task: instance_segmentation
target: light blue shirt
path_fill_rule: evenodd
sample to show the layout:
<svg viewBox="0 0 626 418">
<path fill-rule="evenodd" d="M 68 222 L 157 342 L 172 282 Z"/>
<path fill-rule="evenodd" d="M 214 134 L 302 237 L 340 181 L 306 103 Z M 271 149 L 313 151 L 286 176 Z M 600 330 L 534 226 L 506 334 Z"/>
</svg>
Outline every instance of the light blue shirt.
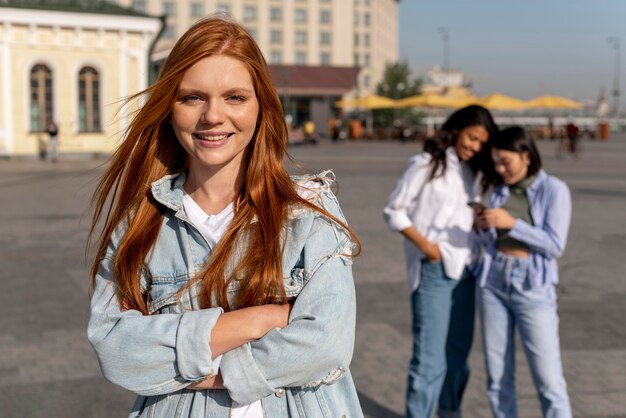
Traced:
<svg viewBox="0 0 626 418">
<path fill-rule="evenodd" d="M 534 182 L 528 187 L 527 192 L 530 209 L 534 225 L 517 218 L 514 227 L 509 231 L 509 236 L 527 244 L 530 248 L 529 261 L 529 282 L 532 287 L 540 287 L 546 284 L 557 284 L 559 280 L 557 259 L 562 255 L 565 249 L 571 218 L 571 198 L 568 186 L 562 181 L 555 177 L 548 175 L 544 170 L 540 170 Z M 479 277 L 481 286 L 485 285 L 490 265 L 497 251 L 495 247 L 496 233 L 495 227 L 481 232 L 480 236 L 485 249 Z M 494 188 L 489 197 L 489 208 L 501 208 L 509 197 L 509 188 L 505 183 Z"/>
</svg>

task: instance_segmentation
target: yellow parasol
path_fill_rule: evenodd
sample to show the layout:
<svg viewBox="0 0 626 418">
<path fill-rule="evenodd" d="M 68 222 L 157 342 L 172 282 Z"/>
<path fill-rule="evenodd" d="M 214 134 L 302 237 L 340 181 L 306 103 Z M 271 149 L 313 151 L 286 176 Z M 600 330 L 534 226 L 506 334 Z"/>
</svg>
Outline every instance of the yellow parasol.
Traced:
<svg viewBox="0 0 626 418">
<path fill-rule="evenodd" d="M 489 109 L 496 110 L 519 110 L 527 108 L 527 102 L 522 100 L 518 99 L 498 93 L 493 93 L 493 94 L 483 97 L 471 103 L 472 104 L 478 104 L 483 106 Z"/>
<path fill-rule="evenodd" d="M 365 96 L 358 98 L 343 100 L 338 101 L 334 103 L 335 106 L 341 108 L 370 109 L 374 109 L 397 108 L 397 102 L 392 99 L 374 94 L 370 94 Z"/>
<path fill-rule="evenodd" d="M 462 107 L 474 100 L 476 100 L 476 98 L 470 95 L 457 96 L 440 94 L 438 93 L 426 93 L 414 96 L 413 96 L 398 100 L 398 107 L 411 107 L 434 108 L 455 108 Z"/>
<path fill-rule="evenodd" d="M 567 98 L 559 96 L 551 95 L 543 95 L 530 100 L 527 103 L 527 108 L 546 108 L 569 109 L 579 109 L 583 107 L 583 104 Z"/>
</svg>

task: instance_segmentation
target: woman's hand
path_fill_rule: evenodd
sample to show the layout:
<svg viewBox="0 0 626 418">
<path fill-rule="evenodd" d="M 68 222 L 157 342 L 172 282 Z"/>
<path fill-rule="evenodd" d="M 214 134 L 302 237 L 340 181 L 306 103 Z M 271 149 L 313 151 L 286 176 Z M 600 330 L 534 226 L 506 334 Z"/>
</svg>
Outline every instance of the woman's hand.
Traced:
<svg viewBox="0 0 626 418">
<path fill-rule="evenodd" d="M 424 254 L 428 260 L 432 262 L 439 261 L 442 259 L 441 253 L 439 249 L 438 245 L 428 240 L 413 227 L 409 227 L 399 232 L 403 235 L 417 246 Z"/>
<path fill-rule="evenodd" d="M 504 209 L 500 208 L 496 208 L 494 209 L 485 209 L 477 216 L 476 221 L 478 226 L 482 229 L 487 229 L 492 227 L 500 229 L 510 229 L 514 227 L 516 220 L 514 217 L 509 214 L 509 212 Z"/>
<path fill-rule="evenodd" d="M 197 390 L 218 389 L 224 389 L 221 373 L 218 374 L 211 378 L 196 382 L 188 386 L 187 389 Z"/>
</svg>

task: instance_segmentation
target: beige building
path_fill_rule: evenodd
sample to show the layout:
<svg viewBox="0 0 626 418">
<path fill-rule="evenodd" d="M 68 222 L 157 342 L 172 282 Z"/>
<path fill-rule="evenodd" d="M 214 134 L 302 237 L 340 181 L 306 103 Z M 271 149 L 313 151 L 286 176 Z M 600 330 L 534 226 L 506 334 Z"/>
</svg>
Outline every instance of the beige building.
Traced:
<svg viewBox="0 0 626 418">
<path fill-rule="evenodd" d="M 110 153 L 125 125 L 124 115 L 116 115 L 120 99 L 148 87 L 149 57 L 152 45 L 162 26 L 160 18 L 147 16 L 103 1 L 86 1 L 58 0 L 47 2 L 28 0 L 2 0 L 0 7 L 0 156 L 36 155 L 46 149 L 48 137 L 45 132 L 48 119 L 52 117 L 59 129 L 60 153 Z"/>
<path fill-rule="evenodd" d="M 361 68 L 356 88 L 351 94 L 364 95 L 374 90 L 377 84 L 382 78 L 386 63 L 395 63 L 398 58 L 398 0 L 156 0 L 112 0 L 121 5 L 149 15 L 166 15 L 167 27 L 156 47 L 153 57 L 156 61 L 165 57 L 176 40 L 191 24 L 202 17 L 216 12 L 229 14 L 245 25 L 255 38 L 269 63 L 279 65 L 352 67 L 356 66 Z"/>
</svg>

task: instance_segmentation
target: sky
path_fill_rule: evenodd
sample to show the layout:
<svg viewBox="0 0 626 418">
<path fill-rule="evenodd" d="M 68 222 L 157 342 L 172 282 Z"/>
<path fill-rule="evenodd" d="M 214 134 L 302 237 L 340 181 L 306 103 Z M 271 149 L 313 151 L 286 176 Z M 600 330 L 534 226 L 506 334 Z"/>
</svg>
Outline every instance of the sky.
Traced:
<svg viewBox="0 0 626 418">
<path fill-rule="evenodd" d="M 609 103 L 614 103 L 612 94 L 615 74 L 616 50 L 608 37 L 620 38 L 620 107 L 624 108 L 626 89 L 626 0 L 399 0 L 399 59 L 409 63 L 414 76 L 425 77 L 429 67 L 444 65 L 444 41 L 440 28 L 445 28 L 449 35 L 449 62 L 452 69 L 464 72 L 467 79 L 472 81 L 474 94 L 483 95 L 498 92 L 526 100 L 542 94 L 555 94 L 595 104 L 603 88 Z"/>
</svg>

